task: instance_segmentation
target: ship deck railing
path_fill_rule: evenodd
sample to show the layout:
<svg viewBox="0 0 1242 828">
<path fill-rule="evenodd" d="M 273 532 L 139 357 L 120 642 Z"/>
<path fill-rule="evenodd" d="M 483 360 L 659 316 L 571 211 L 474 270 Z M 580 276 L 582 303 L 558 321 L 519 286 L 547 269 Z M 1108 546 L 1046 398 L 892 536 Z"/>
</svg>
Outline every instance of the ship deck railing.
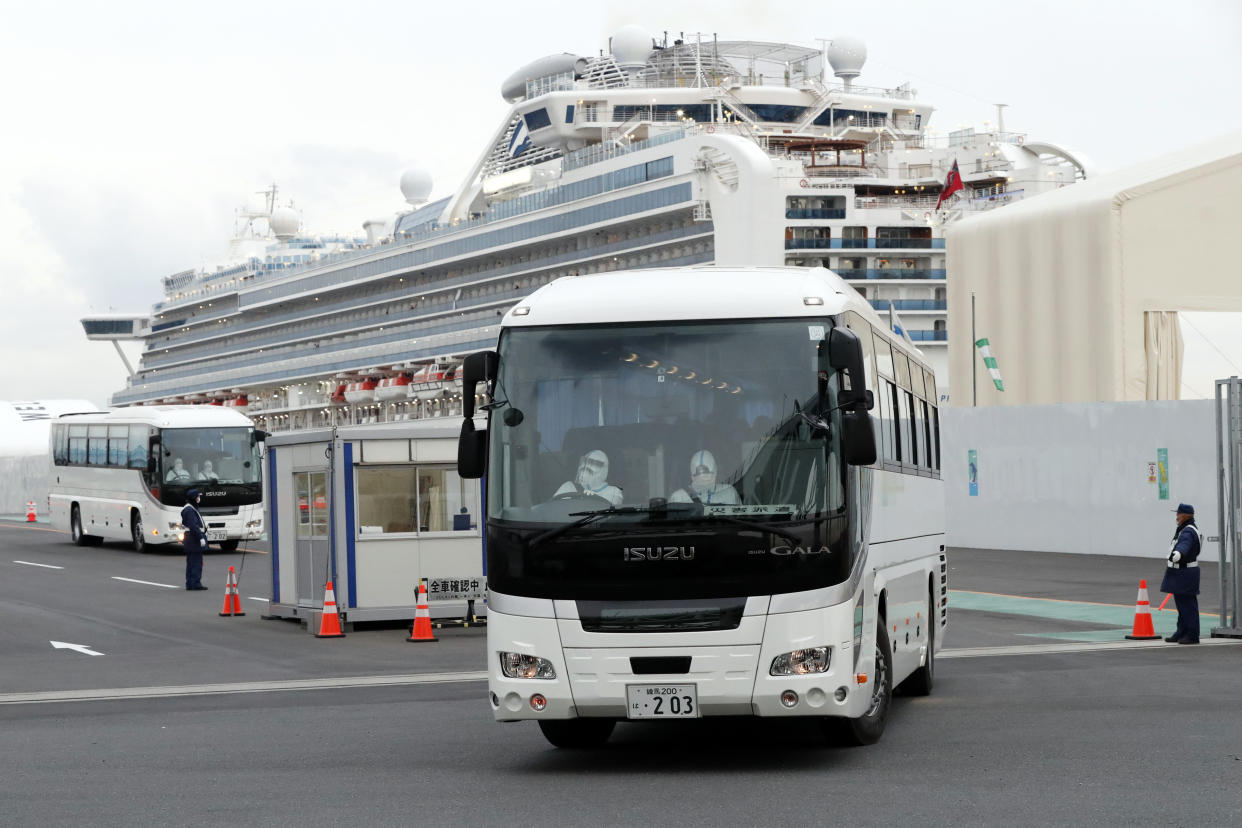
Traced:
<svg viewBox="0 0 1242 828">
<path fill-rule="evenodd" d="M 785 240 L 785 250 L 814 249 L 932 249 L 940 250 L 945 248 L 945 238 L 874 238 L 858 239 L 802 237 Z"/>
<path fill-rule="evenodd" d="M 477 317 L 454 317 L 455 321 L 438 326 L 418 328 L 412 341 L 410 330 L 375 332 L 372 336 L 353 335 L 336 342 L 292 346 L 287 350 L 262 352 L 246 359 L 228 357 L 217 360 L 227 366 L 216 370 L 216 360 L 181 369 L 143 373 L 127 379 L 127 390 L 114 395 L 113 404 L 124 404 L 152 398 L 207 392 L 214 388 L 242 386 L 273 380 L 287 381 L 302 376 L 348 370 L 367 370 L 369 366 L 385 365 L 442 354 L 486 331 L 491 338 L 478 347 L 493 347 L 498 329 L 495 316 L 485 316 L 489 309 L 482 309 Z M 691 254 L 662 261 L 659 266 L 669 268 L 703 263 L 710 260 L 710 255 Z M 238 370 L 259 365 L 279 366 L 270 371 L 249 375 Z M 324 356 L 350 352 L 347 359 L 321 362 Z M 415 351 L 409 347 L 418 344 Z"/>
<path fill-rule="evenodd" d="M 520 279 L 533 270 L 541 270 L 576 261 L 584 261 L 625 251 L 639 250 L 647 246 L 712 233 L 711 227 L 700 224 L 691 224 L 669 230 L 581 249 L 534 258 L 526 262 L 521 270 L 514 270 L 513 265 L 507 264 L 432 282 L 418 283 L 409 279 L 387 290 L 360 295 L 356 287 L 350 295 L 336 301 L 317 301 L 313 310 L 316 315 L 338 312 L 407 298 L 412 299 L 433 290 L 440 292 L 458 287 L 500 279 Z M 147 353 L 152 354 L 164 349 L 250 332 L 281 323 L 306 317 L 310 308 L 301 309 L 263 316 L 243 325 L 210 327 L 188 333 L 175 340 L 153 344 Z M 341 284 L 354 284 L 348 276 L 343 276 Z M 374 278 L 378 280 L 393 275 L 385 274 Z M 263 342 L 248 342 L 247 344 L 261 346 Z M 420 307 L 420 313 L 429 312 Z"/>
</svg>

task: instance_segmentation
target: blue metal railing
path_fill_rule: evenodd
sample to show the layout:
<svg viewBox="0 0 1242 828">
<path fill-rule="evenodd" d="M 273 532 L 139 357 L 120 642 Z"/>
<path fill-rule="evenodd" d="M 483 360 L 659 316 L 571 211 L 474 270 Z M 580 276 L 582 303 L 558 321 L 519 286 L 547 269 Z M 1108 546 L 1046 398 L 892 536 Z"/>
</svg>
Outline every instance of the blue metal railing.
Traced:
<svg viewBox="0 0 1242 828">
<path fill-rule="evenodd" d="M 833 238 L 831 239 L 786 239 L 786 249 L 818 249 L 822 248 L 839 249 L 945 249 L 945 238 L 866 239 L 851 239 Z M 796 242 L 816 242 L 816 244 L 792 244 Z"/>
<path fill-rule="evenodd" d="M 944 269 L 919 269 L 879 268 L 877 269 L 838 269 L 834 271 L 843 278 L 849 280 L 942 280 L 946 278 Z"/>
<path fill-rule="evenodd" d="M 882 299 L 871 299 L 870 304 L 878 310 L 885 311 L 889 309 L 890 301 L 895 311 L 945 311 L 947 304 L 945 300 L 927 300 L 905 299 L 890 300 Z"/>
<path fill-rule="evenodd" d="M 787 219 L 845 219 L 845 209 L 841 208 L 787 208 L 785 215 Z"/>
</svg>

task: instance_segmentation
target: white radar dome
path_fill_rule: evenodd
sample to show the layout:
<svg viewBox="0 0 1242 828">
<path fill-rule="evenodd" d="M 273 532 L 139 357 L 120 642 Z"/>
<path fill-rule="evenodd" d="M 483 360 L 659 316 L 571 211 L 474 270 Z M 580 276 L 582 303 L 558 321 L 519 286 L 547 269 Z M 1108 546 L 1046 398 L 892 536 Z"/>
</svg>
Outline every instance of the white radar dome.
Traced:
<svg viewBox="0 0 1242 828">
<path fill-rule="evenodd" d="M 400 178 L 400 187 L 405 200 L 414 207 L 420 205 L 428 201 L 433 185 L 433 181 L 429 172 L 420 168 L 412 168 L 405 171 Z"/>
<path fill-rule="evenodd" d="M 858 77 L 865 62 L 867 55 L 865 43 L 861 39 L 850 36 L 845 36 L 832 39 L 827 51 L 827 58 L 836 76 L 843 79 L 848 80 Z"/>
<path fill-rule="evenodd" d="M 272 212 L 268 222 L 273 234 L 278 240 L 287 240 L 293 238 L 302 223 L 297 211 L 289 207 L 276 207 Z"/>
<path fill-rule="evenodd" d="M 636 25 L 628 25 L 620 28 L 611 38 L 611 52 L 619 66 L 645 65 L 654 48 L 654 43 L 650 33 L 640 26 Z"/>
</svg>

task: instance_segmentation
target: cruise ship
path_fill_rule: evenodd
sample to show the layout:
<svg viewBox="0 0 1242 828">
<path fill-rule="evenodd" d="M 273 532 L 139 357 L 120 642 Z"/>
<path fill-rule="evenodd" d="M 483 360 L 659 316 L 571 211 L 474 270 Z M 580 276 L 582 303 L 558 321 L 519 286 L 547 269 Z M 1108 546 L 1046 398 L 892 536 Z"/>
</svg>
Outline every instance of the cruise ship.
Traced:
<svg viewBox="0 0 1242 828">
<path fill-rule="evenodd" d="M 511 108 L 484 144 L 465 181 L 448 197 L 429 201 L 434 182 L 425 170 L 408 170 L 399 183 L 410 209 L 389 218 L 361 223 L 365 236 L 326 238 L 301 233 L 298 214 L 280 203 L 274 186 L 263 208 L 246 212 L 228 264 L 211 271 L 186 270 L 163 279 L 164 297 L 147 314 L 95 316 L 82 320 L 88 339 L 142 341 L 140 362 L 110 401 L 115 406 L 178 403 L 219 404 L 243 409 L 267 431 L 454 415 L 460 404 L 459 362 L 468 353 L 494 346 L 500 317 L 529 293 L 550 281 L 635 268 L 728 265 L 826 267 L 841 275 L 927 354 L 947 397 L 945 228 L 966 216 L 1073 183 L 1091 173 L 1086 161 L 1064 147 L 1005 131 L 1001 117 L 988 129 L 932 130 L 933 107 L 911 87 L 875 88 L 858 84 L 867 53 L 861 40 L 841 37 L 817 47 L 683 35 L 658 39 L 635 25 L 618 30 L 596 57 L 557 53 L 518 68 L 500 87 Z"/>
</svg>

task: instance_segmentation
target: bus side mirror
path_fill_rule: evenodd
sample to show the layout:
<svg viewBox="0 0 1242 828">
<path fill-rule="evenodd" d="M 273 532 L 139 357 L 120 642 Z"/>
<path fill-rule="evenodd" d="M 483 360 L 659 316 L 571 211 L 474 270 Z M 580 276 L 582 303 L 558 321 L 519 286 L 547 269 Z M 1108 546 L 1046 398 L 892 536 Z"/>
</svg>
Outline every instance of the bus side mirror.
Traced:
<svg viewBox="0 0 1242 828">
<path fill-rule="evenodd" d="M 867 410 L 861 406 L 842 411 L 842 445 L 845 461 L 851 465 L 871 465 L 877 463 L 877 452 L 872 419 Z"/>
<path fill-rule="evenodd" d="M 266 438 L 269 436 L 267 432 L 256 428 L 253 432 L 253 437 L 255 442 L 265 442 Z"/>
<path fill-rule="evenodd" d="M 853 407 L 861 404 L 865 410 L 870 410 L 874 404 L 873 396 L 865 387 L 865 374 L 861 342 L 854 332 L 843 326 L 835 326 L 830 332 L 828 344 L 828 358 L 830 366 L 841 374 L 838 396 L 838 404 L 843 407 Z"/>
<path fill-rule="evenodd" d="M 841 408 L 842 426 L 841 443 L 845 461 L 851 465 L 871 465 L 877 461 L 877 451 L 873 424 L 869 411 L 874 405 L 873 393 L 865 388 L 865 373 L 861 343 L 857 335 L 843 326 L 836 326 L 831 330 L 828 343 L 828 359 L 830 366 L 840 373 L 838 404 Z"/>
<path fill-rule="evenodd" d="M 469 421 L 474 415 L 478 383 L 483 383 L 490 389 L 492 383 L 496 378 L 498 366 L 498 353 L 494 351 L 482 351 L 467 356 L 463 361 L 463 416 Z"/>
<path fill-rule="evenodd" d="M 459 477 L 470 479 L 477 479 L 482 477 L 486 468 L 486 430 L 476 430 L 473 419 L 469 416 L 464 419 L 459 437 L 457 465 Z"/>
</svg>

